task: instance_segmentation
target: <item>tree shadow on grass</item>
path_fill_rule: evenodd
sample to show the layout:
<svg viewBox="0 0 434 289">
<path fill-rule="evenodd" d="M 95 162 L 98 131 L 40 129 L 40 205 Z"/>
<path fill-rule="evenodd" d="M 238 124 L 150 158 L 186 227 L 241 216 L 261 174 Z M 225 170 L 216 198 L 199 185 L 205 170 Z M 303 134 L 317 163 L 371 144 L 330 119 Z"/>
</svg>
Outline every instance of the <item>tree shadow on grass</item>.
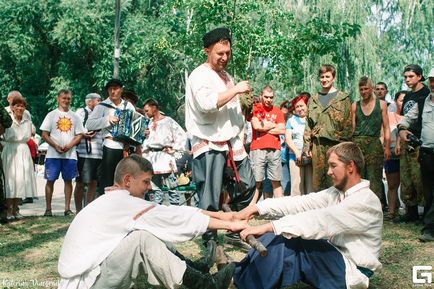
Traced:
<svg viewBox="0 0 434 289">
<path fill-rule="evenodd" d="M 64 237 L 68 228 L 68 224 L 62 224 L 62 227 L 57 227 L 47 232 L 29 232 L 29 228 L 24 226 L 19 226 L 15 227 L 9 224 L 8 230 L 17 232 L 19 237 L 25 238 L 25 240 L 20 241 L 19 239 L 3 242 L 0 245 L 0 257 L 6 257 L 15 256 L 20 253 L 26 250 L 35 248 L 45 243 L 57 240 Z"/>
</svg>

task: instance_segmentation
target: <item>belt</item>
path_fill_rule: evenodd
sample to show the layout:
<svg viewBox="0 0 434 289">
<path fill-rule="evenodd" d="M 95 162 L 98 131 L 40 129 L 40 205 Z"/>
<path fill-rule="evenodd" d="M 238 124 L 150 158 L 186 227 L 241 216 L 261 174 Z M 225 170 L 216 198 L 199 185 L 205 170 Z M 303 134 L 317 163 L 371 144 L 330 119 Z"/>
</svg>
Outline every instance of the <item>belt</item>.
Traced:
<svg viewBox="0 0 434 289">
<path fill-rule="evenodd" d="M 428 153 L 429 154 L 434 154 L 434 148 L 425 147 L 421 147 L 419 148 L 420 152 Z"/>
<path fill-rule="evenodd" d="M 340 142 L 338 141 L 337 141 L 322 137 L 314 137 L 313 140 L 313 142 L 316 142 L 317 144 L 328 145 L 332 146 L 337 144 Z"/>
<path fill-rule="evenodd" d="M 147 148 L 148 151 L 155 152 L 159 152 L 164 150 L 166 148 L 162 147 L 164 148 Z"/>
</svg>

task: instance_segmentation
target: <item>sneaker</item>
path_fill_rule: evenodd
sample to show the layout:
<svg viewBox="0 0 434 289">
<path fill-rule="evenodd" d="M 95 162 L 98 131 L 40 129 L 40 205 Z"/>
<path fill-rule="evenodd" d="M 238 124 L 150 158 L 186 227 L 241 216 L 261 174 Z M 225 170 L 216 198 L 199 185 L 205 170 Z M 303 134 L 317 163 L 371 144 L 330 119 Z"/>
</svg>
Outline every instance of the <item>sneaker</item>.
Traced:
<svg viewBox="0 0 434 289">
<path fill-rule="evenodd" d="M 46 210 L 43 216 L 46 217 L 52 217 L 53 215 L 51 210 Z"/>
<path fill-rule="evenodd" d="M 434 240 L 434 234 L 429 232 L 427 232 L 423 233 L 420 237 L 419 235 L 419 240 L 422 242 L 433 242 Z"/>
<path fill-rule="evenodd" d="M 69 210 L 68 210 L 64 212 L 64 216 L 74 216 L 75 214 L 73 211 Z"/>
</svg>

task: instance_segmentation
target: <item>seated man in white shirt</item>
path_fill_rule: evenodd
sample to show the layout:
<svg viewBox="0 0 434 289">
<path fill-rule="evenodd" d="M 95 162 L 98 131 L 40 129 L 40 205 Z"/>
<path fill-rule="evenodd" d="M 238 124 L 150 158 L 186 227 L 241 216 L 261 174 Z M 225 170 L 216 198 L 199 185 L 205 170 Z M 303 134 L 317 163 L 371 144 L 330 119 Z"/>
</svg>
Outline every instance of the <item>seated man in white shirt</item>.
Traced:
<svg viewBox="0 0 434 289">
<path fill-rule="evenodd" d="M 320 289 L 353 288 L 368 288 L 370 276 L 382 266 L 378 259 L 381 245 L 382 225 L 382 208 L 379 199 L 369 188 L 369 182 L 361 179 L 360 172 L 364 165 L 363 154 L 358 146 L 350 142 L 344 142 L 330 148 L 328 152 L 328 174 L 334 183 L 332 187 L 314 194 L 276 199 L 268 199 L 234 214 L 234 219 L 249 219 L 255 214 L 272 216 L 275 220 L 262 225 L 244 229 L 240 234 L 243 239 L 248 235 L 264 236 L 259 239 L 268 248 L 268 256 L 264 258 L 251 251 L 245 259 L 238 264 L 235 272 L 234 281 L 238 289 L 253 289 L 282 288 L 302 281 Z"/>
<path fill-rule="evenodd" d="M 196 208 L 184 206 L 162 206 L 143 200 L 144 195 L 151 187 L 151 180 L 153 172 L 151 163 L 138 155 L 133 155 L 120 161 L 116 168 L 114 190 L 110 190 L 84 208 L 75 218 L 68 229 L 59 258 L 58 269 L 62 278 L 59 288 L 130 288 L 140 274 L 145 274 L 148 284 L 164 286 L 166 288 L 177 288 L 182 284 L 189 288 L 196 289 L 212 288 L 216 289 L 228 288 L 235 266 L 231 263 L 214 275 L 200 271 L 193 261 L 186 260 L 174 250 L 170 250 L 166 242 L 180 242 L 189 240 L 201 235 L 208 229 L 223 229 L 239 231 L 247 227 L 246 221 L 233 222 L 208 216 L 208 212 Z"/>
</svg>

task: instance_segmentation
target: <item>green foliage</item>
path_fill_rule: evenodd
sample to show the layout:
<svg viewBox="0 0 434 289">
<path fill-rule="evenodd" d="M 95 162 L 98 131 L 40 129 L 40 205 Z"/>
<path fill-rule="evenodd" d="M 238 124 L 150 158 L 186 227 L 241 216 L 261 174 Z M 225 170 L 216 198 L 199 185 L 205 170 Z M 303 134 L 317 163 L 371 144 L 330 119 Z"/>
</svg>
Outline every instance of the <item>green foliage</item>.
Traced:
<svg viewBox="0 0 434 289">
<path fill-rule="evenodd" d="M 300 91 L 315 91 L 317 83 L 316 71 L 321 63 L 330 62 L 338 66 L 338 87 L 354 93 L 359 76 L 367 74 L 376 80 L 385 80 L 394 89 L 399 87 L 401 68 L 409 62 L 420 63 L 427 71 L 432 63 L 432 9 L 428 8 L 428 1 L 402 0 L 381 1 L 365 0 L 355 2 L 348 0 L 312 1 L 278 0 L 188 0 L 123 0 L 121 7 L 121 43 L 120 78 L 144 100 L 149 97 L 157 98 L 162 105 L 162 110 L 173 116 L 179 116 L 184 102 L 185 81 L 188 73 L 205 60 L 201 38 L 206 31 L 219 26 L 231 27 L 233 37 L 233 57 L 228 69 L 236 80 L 249 79 L 257 92 L 264 84 L 271 84 L 277 92 L 278 101 L 292 97 Z M 0 24 L 3 29 L 0 39 L 0 92 L 4 97 L 11 89 L 19 89 L 29 102 L 29 108 L 38 127 L 48 110 L 56 107 L 55 96 L 60 88 L 70 88 L 73 92 L 73 108 L 84 106 L 84 96 L 90 92 L 102 92 L 105 82 L 112 76 L 113 60 L 114 3 L 101 0 L 1 0 Z"/>
</svg>

